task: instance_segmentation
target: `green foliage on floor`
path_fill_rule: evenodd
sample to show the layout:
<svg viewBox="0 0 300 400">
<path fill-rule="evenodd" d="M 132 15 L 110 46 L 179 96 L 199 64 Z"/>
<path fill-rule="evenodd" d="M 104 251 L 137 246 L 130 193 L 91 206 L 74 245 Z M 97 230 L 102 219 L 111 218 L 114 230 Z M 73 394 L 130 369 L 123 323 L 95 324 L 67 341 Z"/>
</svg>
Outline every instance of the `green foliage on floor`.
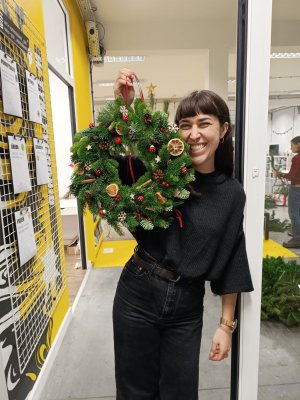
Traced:
<svg viewBox="0 0 300 400">
<path fill-rule="evenodd" d="M 281 322 L 287 326 L 296 326 L 300 325 L 300 289 L 298 285 L 300 285 L 300 265 L 298 265 L 296 261 L 285 262 L 281 257 L 268 257 L 263 260 L 262 298 L 261 311 L 261 318 L 264 320 L 276 320 Z"/>
<path fill-rule="evenodd" d="M 284 232 L 290 229 L 291 229 L 291 225 L 288 219 L 280 220 L 280 219 L 275 217 L 275 211 L 273 210 L 270 216 L 269 221 L 269 231 L 278 232 Z"/>
<path fill-rule="evenodd" d="M 267 210 L 272 209 L 277 207 L 277 204 L 275 200 L 272 195 L 265 195 L 265 209 Z"/>
</svg>

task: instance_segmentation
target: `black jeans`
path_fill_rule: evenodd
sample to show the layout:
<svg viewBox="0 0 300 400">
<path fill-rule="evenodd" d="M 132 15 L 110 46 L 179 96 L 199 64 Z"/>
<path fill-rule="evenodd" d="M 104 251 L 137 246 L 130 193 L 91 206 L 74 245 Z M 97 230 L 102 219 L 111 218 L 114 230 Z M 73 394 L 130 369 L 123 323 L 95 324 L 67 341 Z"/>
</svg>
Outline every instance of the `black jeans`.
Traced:
<svg viewBox="0 0 300 400">
<path fill-rule="evenodd" d="M 116 400 L 198 400 L 199 359 L 203 317 L 204 280 L 190 282 L 182 280 L 176 283 L 166 281 L 144 270 L 140 271 L 133 262 L 129 261 L 122 272 L 118 285 L 114 301 L 113 316 L 115 356 L 115 369 L 117 392 Z"/>
</svg>

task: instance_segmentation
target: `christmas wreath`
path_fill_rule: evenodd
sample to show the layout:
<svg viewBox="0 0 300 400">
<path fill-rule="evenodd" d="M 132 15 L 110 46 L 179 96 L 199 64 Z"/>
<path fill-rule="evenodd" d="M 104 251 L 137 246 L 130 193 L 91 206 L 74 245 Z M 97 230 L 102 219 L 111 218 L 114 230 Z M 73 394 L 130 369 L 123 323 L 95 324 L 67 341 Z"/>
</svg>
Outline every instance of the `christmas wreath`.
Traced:
<svg viewBox="0 0 300 400">
<path fill-rule="evenodd" d="M 190 193 L 186 188 L 187 184 L 194 180 L 194 171 L 191 167 L 191 160 L 187 143 L 182 140 L 175 124 L 169 124 L 167 114 L 160 112 L 153 112 L 142 99 L 136 99 L 131 107 L 126 107 L 124 99 L 117 99 L 108 103 L 99 113 L 96 127 L 92 122 L 88 129 L 76 134 L 71 151 L 73 174 L 71 180 L 70 190 L 79 200 L 80 213 L 88 207 L 93 215 L 99 214 L 122 235 L 121 224 L 133 231 L 139 225 L 149 231 L 155 227 L 167 228 L 178 211 L 176 207 L 189 197 Z M 131 186 L 123 184 L 119 176 L 117 156 L 127 157 L 131 161 L 131 155 L 137 156 L 145 166 L 146 172 Z M 134 183 L 134 174 L 131 167 L 132 178 Z"/>
</svg>

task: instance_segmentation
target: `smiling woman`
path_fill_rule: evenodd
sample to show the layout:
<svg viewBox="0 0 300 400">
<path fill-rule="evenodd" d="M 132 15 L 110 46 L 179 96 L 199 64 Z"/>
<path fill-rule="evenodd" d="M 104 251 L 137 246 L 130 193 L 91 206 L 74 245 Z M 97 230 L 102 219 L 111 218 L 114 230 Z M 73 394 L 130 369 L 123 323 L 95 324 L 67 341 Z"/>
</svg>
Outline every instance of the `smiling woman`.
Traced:
<svg viewBox="0 0 300 400">
<path fill-rule="evenodd" d="M 180 128 L 181 137 L 190 145 L 190 154 L 195 172 L 195 180 L 192 184 L 193 188 L 201 196 L 193 194 L 179 208 L 183 223 L 179 225 L 176 220 L 165 230 L 158 228 L 148 231 L 137 227 L 135 234 L 138 245 L 134 254 L 127 263 L 121 275 L 114 300 L 113 314 L 117 400 L 133 399 L 198 400 L 199 358 L 203 319 L 203 301 L 205 290 L 205 280 L 210 281 L 212 292 L 222 296 L 222 309 L 220 323 L 213 336 L 209 357 L 213 361 L 219 361 L 228 357 L 231 346 L 231 336 L 236 326 L 234 316 L 237 293 L 253 291 L 246 252 L 243 228 L 243 214 L 245 195 L 241 185 L 232 177 L 233 167 L 233 153 L 230 118 L 228 108 L 222 98 L 212 91 L 194 91 L 179 103 L 175 119 Z M 130 98 L 134 99 L 133 71 L 122 68 L 114 85 L 115 97 L 123 97 L 126 88 L 130 85 Z"/>
</svg>

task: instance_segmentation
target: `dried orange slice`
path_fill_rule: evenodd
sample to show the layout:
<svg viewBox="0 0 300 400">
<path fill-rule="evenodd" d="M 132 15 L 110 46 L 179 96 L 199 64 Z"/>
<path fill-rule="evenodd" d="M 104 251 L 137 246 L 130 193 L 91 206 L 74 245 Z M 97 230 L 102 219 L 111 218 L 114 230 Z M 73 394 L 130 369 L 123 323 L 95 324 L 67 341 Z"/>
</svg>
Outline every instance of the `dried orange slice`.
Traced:
<svg viewBox="0 0 300 400">
<path fill-rule="evenodd" d="M 119 190 L 119 186 L 115 183 L 111 183 L 113 184 L 109 184 L 106 188 L 106 190 L 107 194 L 111 197 L 115 197 L 118 194 Z"/>
<path fill-rule="evenodd" d="M 178 156 L 182 154 L 184 150 L 184 144 L 182 140 L 177 138 L 174 138 L 170 140 L 167 145 L 169 153 L 173 156 Z"/>
</svg>

